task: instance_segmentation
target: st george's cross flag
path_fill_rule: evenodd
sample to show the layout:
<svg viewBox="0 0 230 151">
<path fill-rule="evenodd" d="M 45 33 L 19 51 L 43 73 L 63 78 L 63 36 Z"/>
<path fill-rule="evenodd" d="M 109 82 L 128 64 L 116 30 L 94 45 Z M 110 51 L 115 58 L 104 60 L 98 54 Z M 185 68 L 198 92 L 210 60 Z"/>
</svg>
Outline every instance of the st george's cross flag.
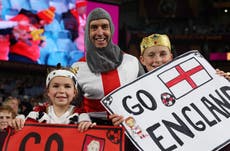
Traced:
<svg viewBox="0 0 230 151">
<path fill-rule="evenodd" d="M 160 80 L 162 80 L 162 81 L 169 90 L 174 96 L 177 99 L 187 94 L 195 89 L 211 80 L 212 78 L 203 66 L 201 65 L 197 59 L 193 58 L 189 59 L 184 62 L 174 66 L 174 67 L 171 68 L 164 71 L 158 75 Z M 183 89 L 179 89 L 182 87 L 183 87 Z"/>
</svg>

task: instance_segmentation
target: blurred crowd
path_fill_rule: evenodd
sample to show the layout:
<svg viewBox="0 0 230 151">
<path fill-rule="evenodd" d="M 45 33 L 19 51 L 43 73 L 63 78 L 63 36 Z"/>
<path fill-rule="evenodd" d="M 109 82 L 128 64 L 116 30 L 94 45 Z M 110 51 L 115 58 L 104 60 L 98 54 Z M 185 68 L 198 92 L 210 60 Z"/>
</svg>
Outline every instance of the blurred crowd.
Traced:
<svg viewBox="0 0 230 151">
<path fill-rule="evenodd" d="M 168 19 L 164 21 L 160 21 L 153 23 L 149 24 L 150 28 L 145 28 L 144 26 L 143 30 L 144 32 L 148 32 L 152 33 L 153 31 L 157 31 L 161 33 L 167 33 L 177 35 L 195 34 L 206 35 L 212 35 L 219 34 L 217 35 L 224 34 L 229 34 L 230 32 L 230 24 L 223 24 L 219 22 L 211 22 L 206 20 L 202 18 L 198 19 L 194 19 L 188 18 L 190 19 L 184 19 L 178 20 Z"/>
<path fill-rule="evenodd" d="M 86 15 L 87 1 L 83 0 L 19 0 L 1 0 L 0 31 L 0 47 L 2 48 L 0 51 L 0 60 L 17 61 L 40 64 L 55 65 L 59 62 L 61 62 L 63 66 L 70 66 L 74 62 L 80 59 L 84 54 L 84 32 Z"/>
<path fill-rule="evenodd" d="M 17 108 L 15 112 L 19 114 L 19 113 L 24 115 L 25 116 L 31 111 L 33 107 L 44 102 L 45 99 L 43 95 L 45 86 L 44 83 L 45 80 L 42 78 L 38 78 L 38 76 L 32 75 L 28 75 L 24 74 L 24 76 L 21 76 L 13 74 L 9 76 L 5 75 L 1 75 L 0 86 L 0 105 L 4 105 L 8 104 L 7 102 L 12 102 L 10 100 L 15 100 L 17 101 L 12 101 L 13 103 L 11 104 L 16 104 L 14 108 Z"/>
</svg>

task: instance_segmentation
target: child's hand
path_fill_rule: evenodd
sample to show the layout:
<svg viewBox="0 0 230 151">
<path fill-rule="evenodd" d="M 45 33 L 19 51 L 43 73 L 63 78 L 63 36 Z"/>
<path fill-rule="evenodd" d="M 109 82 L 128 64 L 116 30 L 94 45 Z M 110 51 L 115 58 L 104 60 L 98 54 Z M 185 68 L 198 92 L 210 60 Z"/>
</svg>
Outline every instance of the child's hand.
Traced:
<svg viewBox="0 0 230 151">
<path fill-rule="evenodd" d="M 85 131 L 89 129 L 87 128 L 91 128 L 97 125 L 95 124 L 97 123 L 94 123 L 87 121 L 83 121 L 78 124 L 78 129 L 80 132 L 84 132 Z"/>
<path fill-rule="evenodd" d="M 109 119 L 111 119 L 114 126 L 118 126 L 119 125 L 124 121 L 124 117 L 120 115 L 114 114 L 110 115 L 109 114 Z"/>
<path fill-rule="evenodd" d="M 216 70 L 216 74 L 217 74 L 224 77 L 229 80 L 230 80 L 230 72 L 225 72 L 221 70 L 217 69 Z"/>
<path fill-rule="evenodd" d="M 24 119 L 16 118 L 14 119 L 13 119 L 9 122 L 9 126 L 10 126 L 16 130 L 21 130 L 24 126 L 25 120 Z"/>
</svg>

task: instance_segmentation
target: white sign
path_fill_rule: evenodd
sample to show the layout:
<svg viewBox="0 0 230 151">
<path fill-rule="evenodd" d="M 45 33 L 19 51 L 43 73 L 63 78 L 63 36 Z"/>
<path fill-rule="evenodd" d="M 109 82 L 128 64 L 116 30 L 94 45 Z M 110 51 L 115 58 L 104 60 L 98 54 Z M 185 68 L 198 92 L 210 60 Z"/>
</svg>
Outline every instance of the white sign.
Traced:
<svg viewBox="0 0 230 151">
<path fill-rule="evenodd" d="M 190 51 L 178 57 L 173 61 L 150 72 L 140 77 L 134 81 L 124 86 L 117 89 L 104 98 L 101 102 L 110 113 L 116 113 L 125 117 L 125 121 L 121 124 L 125 127 L 127 136 L 128 136 L 139 150 L 148 151 L 169 151 L 173 150 L 180 151 L 192 151 L 196 150 L 203 151 L 217 150 L 228 143 L 230 139 L 230 83 L 224 77 L 217 75 L 215 70 L 201 54 L 197 51 Z"/>
</svg>

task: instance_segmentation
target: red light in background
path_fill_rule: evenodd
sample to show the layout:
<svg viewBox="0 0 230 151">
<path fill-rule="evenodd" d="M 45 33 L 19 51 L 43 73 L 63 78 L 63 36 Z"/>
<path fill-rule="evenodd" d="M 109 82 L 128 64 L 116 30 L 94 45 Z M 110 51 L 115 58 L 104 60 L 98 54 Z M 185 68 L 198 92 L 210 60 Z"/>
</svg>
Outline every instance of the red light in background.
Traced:
<svg viewBox="0 0 230 151">
<path fill-rule="evenodd" d="M 227 57 L 229 58 L 230 61 L 230 52 L 229 54 L 228 52 L 229 56 L 226 55 L 228 54 L 224 52 L 225 53 L 221 52 L 212 52 L 214 53 L 210 53 L 209 59 L 212 61 L 223 61 L 227 60 Z"/>
</svg>

